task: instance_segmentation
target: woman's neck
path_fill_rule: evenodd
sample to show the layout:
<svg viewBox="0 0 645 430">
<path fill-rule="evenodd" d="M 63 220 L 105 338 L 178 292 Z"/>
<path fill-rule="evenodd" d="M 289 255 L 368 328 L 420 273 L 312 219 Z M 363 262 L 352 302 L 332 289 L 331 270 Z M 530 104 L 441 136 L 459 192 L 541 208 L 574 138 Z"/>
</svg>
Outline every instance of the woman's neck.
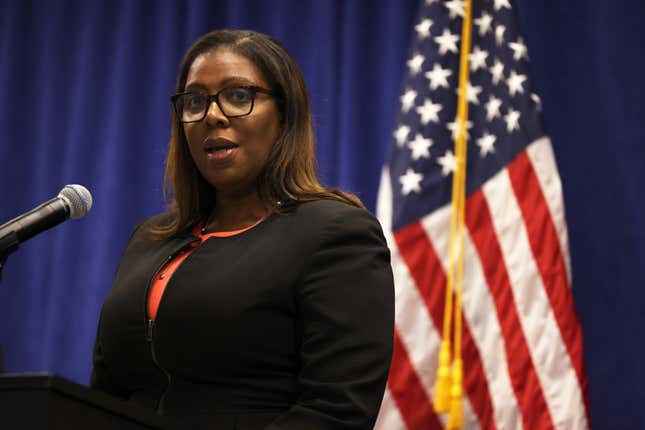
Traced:
<svg viewBox="0 0 645 430">
<path fill-rule="evenodd" d="M 206 231 L 231 231 L 245 228 L 254 225 L 261 219 L 267 216 L 269 211 L 262 203 L 258 195 L 255 193 L 241 197 L 239 196 L 229 196 L 218 193 L 215 207 L 209 218 L 206 222 Z"/>
</svg>

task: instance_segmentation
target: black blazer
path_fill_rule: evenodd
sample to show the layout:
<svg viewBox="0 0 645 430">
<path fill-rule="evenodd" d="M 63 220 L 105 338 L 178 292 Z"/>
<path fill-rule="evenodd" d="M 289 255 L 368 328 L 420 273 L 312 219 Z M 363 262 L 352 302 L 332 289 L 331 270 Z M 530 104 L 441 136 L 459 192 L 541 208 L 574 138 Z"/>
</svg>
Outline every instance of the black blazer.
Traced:
<svg viewBox="0 0 645 430">
<path fill-rule="evenodd" d="M 136 229 L 123 255 L 114 282 L 102 310 L 95 349 L 91 386 L 155 410 L 185 428 L 252 429 L 283 430 L 372 429 L 386 384 L 392 349 L 394 308 L 393 283 L 388 250 L 379 223 L 369 212 L 336 201 L 321 200 L 297 205 L 285 213 L 275 214 L 243 234 L 225 238 L 210 238 L 194 250 L 173 275 L 162 298 L 154 324 L 149 323 L 146 312 L 147 291 L 153 275 L 169 258 L 196 239 L 188 232 L 155 243 L 145 238 L 141 227 Z M 158 216 L 148 222 L 161 222 Z"/>
</svg>

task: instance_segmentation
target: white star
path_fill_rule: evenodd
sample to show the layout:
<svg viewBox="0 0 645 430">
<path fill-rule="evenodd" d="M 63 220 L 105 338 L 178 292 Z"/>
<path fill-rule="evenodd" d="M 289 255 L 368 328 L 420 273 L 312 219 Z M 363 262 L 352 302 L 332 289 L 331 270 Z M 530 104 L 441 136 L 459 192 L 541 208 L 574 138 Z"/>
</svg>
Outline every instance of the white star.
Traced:
<svg viewBox="0 0 645 430">
<path fill-rule="evenodd" d="M 456 170 L 457 165 L 457 161 L 451 150 L 447 150 L 445 154 L 437 159 L 437 163 L 442 166 L 442 175 L 445 176 Z"/>
<path fill-rule="evenodd" d="M 425 57 L 421 54 L 417 54 L 411 59 L 407 61 L 407 66 L 409 67 L 410 71 L 410 72 L 413 76 L 418 74 L 421 71 L 423 62 L 425 61 Z"/>
<path fill-rule="evenodd" d="M 506 27 L 502 25 L 499 25 L 495 27 L 495 33 L 496 43 L 501 46 L 503 43 L 504 39 L 504 35 L 506 28 Z"/>
<path fill-rule="evenodd" d="M 522 58 L 527 59 L 528 59 L 527 47 L 524 44 L 522 38 L 518 38 L 517 42 L 511 42 L 508 44 L 510 48 L 514 51 L 513 57 L 515 61 L 522 59 Z"/>
<path fill-rule="evenodd" d="M 425 125 L 430 121 L 437 123 L 440 121 L 438 116 L 438 112 L 442 110 L 442 105 L 437 103 L 432 103 L 431 99 L 425 98 L 424 105 L 416 108 L 416 112 L 421 116 L 420 120 L 423 125 Z"/>
<path fill-rule="evenodd" d="M 542 103 L 540 98 L 537 94 L 533 93 L 530 96 L 532 100 L 536 105 L 537 110 L 540 111 L 542 110 Z"/>
<path fill-rule="evenodd" d="M 449 122 L 445 125 L 451 133 L 453 141 L 454 140 L 456 140 L 458 132 L 460 128 L 458 125 L 459 123 L 457 119 L 456 118 L 454 122 Z M 467 130 L 466 131 L 472 128 L 473 124 L 471 121 L 467 121 L 466 126 Z M 468 132 L 467 134 L 468 138 L 470 136 Z"/>
<path fill-rule="evenodd" d="M 402 186 L 402 194 L 407 195 L 413 191 L 419 193 L 421 192 L 420 182 L 423 180 L 423 175 L 419 173 L 414 172 L 411 168 L 408 168 L 405 174 L 400 177 L 399 180 Z"/>
<path fill-rule="evenodd" d="M 413 107 L 417 94 L 417 92 L 411 89 L 408 89 L 400 98 L 400 100 L 402 104 L 402 110 L 405 114 L 406 113 Z"/>
<path fill-rule="evenodd" d="M 433 90 L 440 86 L 445 88 L 449 88 L 447 77 L 451 75 L 452 71 L 449 69 L 442 69 L 440 64 L 435 63 L 432 71 L 425 72 L 425 77 L 430 80 L 430 88 Z"/>
<path fill-rule="evenodd" d="M 501 116 L 500 110 L 501 104 L 502 106 L 502 101 L 490 94 L 489 99 L 485 106 L 486 112 L 486 117 L 489 122 L 495 118 Z"/>
<path fill-rule="evenodd" d="M 507 126 L 507 130 L 509 133 L 514 130 L 519 130 L 519 124 L 520 112 L 509 108 L 509 109 L 507 113 L 504 117 L 505 122 L 506 121 Z"/>
<path fill-rule="evenodd" d="M 490 31 L 491 31 L 491 25 L 493 20 L 492 16 L 487 14 L 488 13 L 483 12 L 481 17 L 479 18 L 474 20 L 475 26 L 476 24 L 479 28 L 479 36 L 483 36 Z"/>
<path fill-rule="evenodd" d="M 509 0 L 494 0 L 494 6 L 496 11 L 498 11 L 503 7 L 510 9 L 511 9 L 511 4 L 510 6 Z"/>
<path fill-rule="evenodd" d="M 480 156 L 485 157 L 489 153 L 495 152 L 494 145 L 497 137 L 493 135 L 486 132 L 481 138 L 477 139 L 477 144 L 480 148 Z"/>
<path fill-rule="evenodd" d="M 482 92 L 482 87 L 480 86 L 472 86 L 470 82 L 467 82 L 466 93 L 466 97 L 469 102 L 475 104 L 475 105 L 479 105 L 478 95 Z"/>
<path fill-rule="evenodd" d="M 527 79 L 526 75 L 516 74 L 516 71 L 511 71 L 510 77 L 506 80 L 509 90 L 511 96 L 515 95 L 516 92 L 523 93 L 524 90 L 522 84 Z"/>
<path fill-rule="evenodd" d="M 476 71 L 480 68 L 486 68 L 486 59 L 489 55 L 487 51 L 483 51 L 477 46 L 475 46 L 473 52 L 469 55 L 470 61 L 471 71 Z"/>
<path fill-rule="evenodd" d="M 415 26 L 415 30 L 417 33 L 418 37 L 422 40 L 428 37 L 430 37 L 430 28 L 432 27 L 433 21 L 429 19 L 425 19 Z"/>
<path fill-rule="evenodd" d="M 430 139 L 424 138 L 421 134 L 417 133 L 413 141 L 409 142 L 408 146 L 412 151 L 412 156 L 413 160 L 417 160 L 420 158 L 430 158 L 429 148 L 433 145 L 433 141 Z"/>
<path fill-rule="evenodd" d="M 439 54 L 444 55 L 449 51 L 455 53 L 459 52 L 456 43 L 459 39 L 459 36 L 450 33 L 448 29 L 444 28 L 442 35 L 434 38 L 435 42 L 439 45 Z"/>
<path fill-rule="evenodd" d="M 464 16 L 464 0 L 451 0 L 445 2 L 444 5 L 449 11 L 449 16 L 452 20 L 458 16 Z"/>
<path fill-rule="evenodd" d="M 503 77 L 504 66 L 499 59 L 495 59 L 495 63 L 490 69 L 490 71 L 492 75 L 492 81 L 496 86 L 499 82 Z"/>
<path fill-rule="evenodd" d="M 409 126 L 405 125 L 400 125 L 393 134 L 394 137 L 397 142 L 397 145 L 400 147 L 404 146 L 405 143 L 411 130 Z"/>
</svg>

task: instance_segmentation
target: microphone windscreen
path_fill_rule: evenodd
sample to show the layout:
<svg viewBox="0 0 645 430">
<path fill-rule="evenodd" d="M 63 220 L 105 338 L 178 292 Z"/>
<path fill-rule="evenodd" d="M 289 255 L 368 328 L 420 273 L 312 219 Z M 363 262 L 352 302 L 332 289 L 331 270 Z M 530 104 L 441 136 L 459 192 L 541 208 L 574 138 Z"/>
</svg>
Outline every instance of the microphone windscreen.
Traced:
<svg viewBox="0 0 645 430">
<path fill-rule="evenodd" d="M 93 201 L 91 194 L 88 189 L 81 185 L 75 184 L 68 184 L 59 193 L 58 197 L 63 198 L 68 203 L 70 211 L 70 218 L 75 219 L 81 218 L 87 214 L 92 207 Z"/>
</svg>

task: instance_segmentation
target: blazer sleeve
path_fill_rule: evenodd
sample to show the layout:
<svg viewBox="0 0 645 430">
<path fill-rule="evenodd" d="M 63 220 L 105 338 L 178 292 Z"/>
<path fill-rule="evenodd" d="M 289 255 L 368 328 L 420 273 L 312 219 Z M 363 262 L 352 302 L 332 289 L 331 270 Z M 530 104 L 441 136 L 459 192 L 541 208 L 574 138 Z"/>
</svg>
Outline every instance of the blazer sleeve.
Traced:
<svg viewBox="0 0 645 430">
<path fill-rule="evenodd" d="M 127 398 L 128 394 L 117 386 L 114 382 L 107 367 L 100 336 L 101 320 L 99 316 L 99 321 L 97 325 L 97 333 L 93 350 L 93 355 L 92 359 L 93 365 L 91 373 L 89 386 L 94 389 L 105 392 L 117 397 Z M 140 231 L 142 226 L 147 221 L 143 221 L 136 225 L 129 237 L 128 244 L 131 243 L 136 233 Z M 123 258 L 124 251 L 121 258 Z"/>
<path fill-rule="evenodd" d="M 270 425 L 266 430 L 347 430 L 372 429 L 382 400 L 391 360 L 394 324 L 394 291 L 389 252 L 378 221 L 366 210 L 348 206 L 343 208 L 322 231 L 318 247 L 311 257 L 297 292 L 297 297 L 302 338 L 300 353 L 301 365 L 299 376 L 300 395 L 294 406 Z"/>
</svg>

